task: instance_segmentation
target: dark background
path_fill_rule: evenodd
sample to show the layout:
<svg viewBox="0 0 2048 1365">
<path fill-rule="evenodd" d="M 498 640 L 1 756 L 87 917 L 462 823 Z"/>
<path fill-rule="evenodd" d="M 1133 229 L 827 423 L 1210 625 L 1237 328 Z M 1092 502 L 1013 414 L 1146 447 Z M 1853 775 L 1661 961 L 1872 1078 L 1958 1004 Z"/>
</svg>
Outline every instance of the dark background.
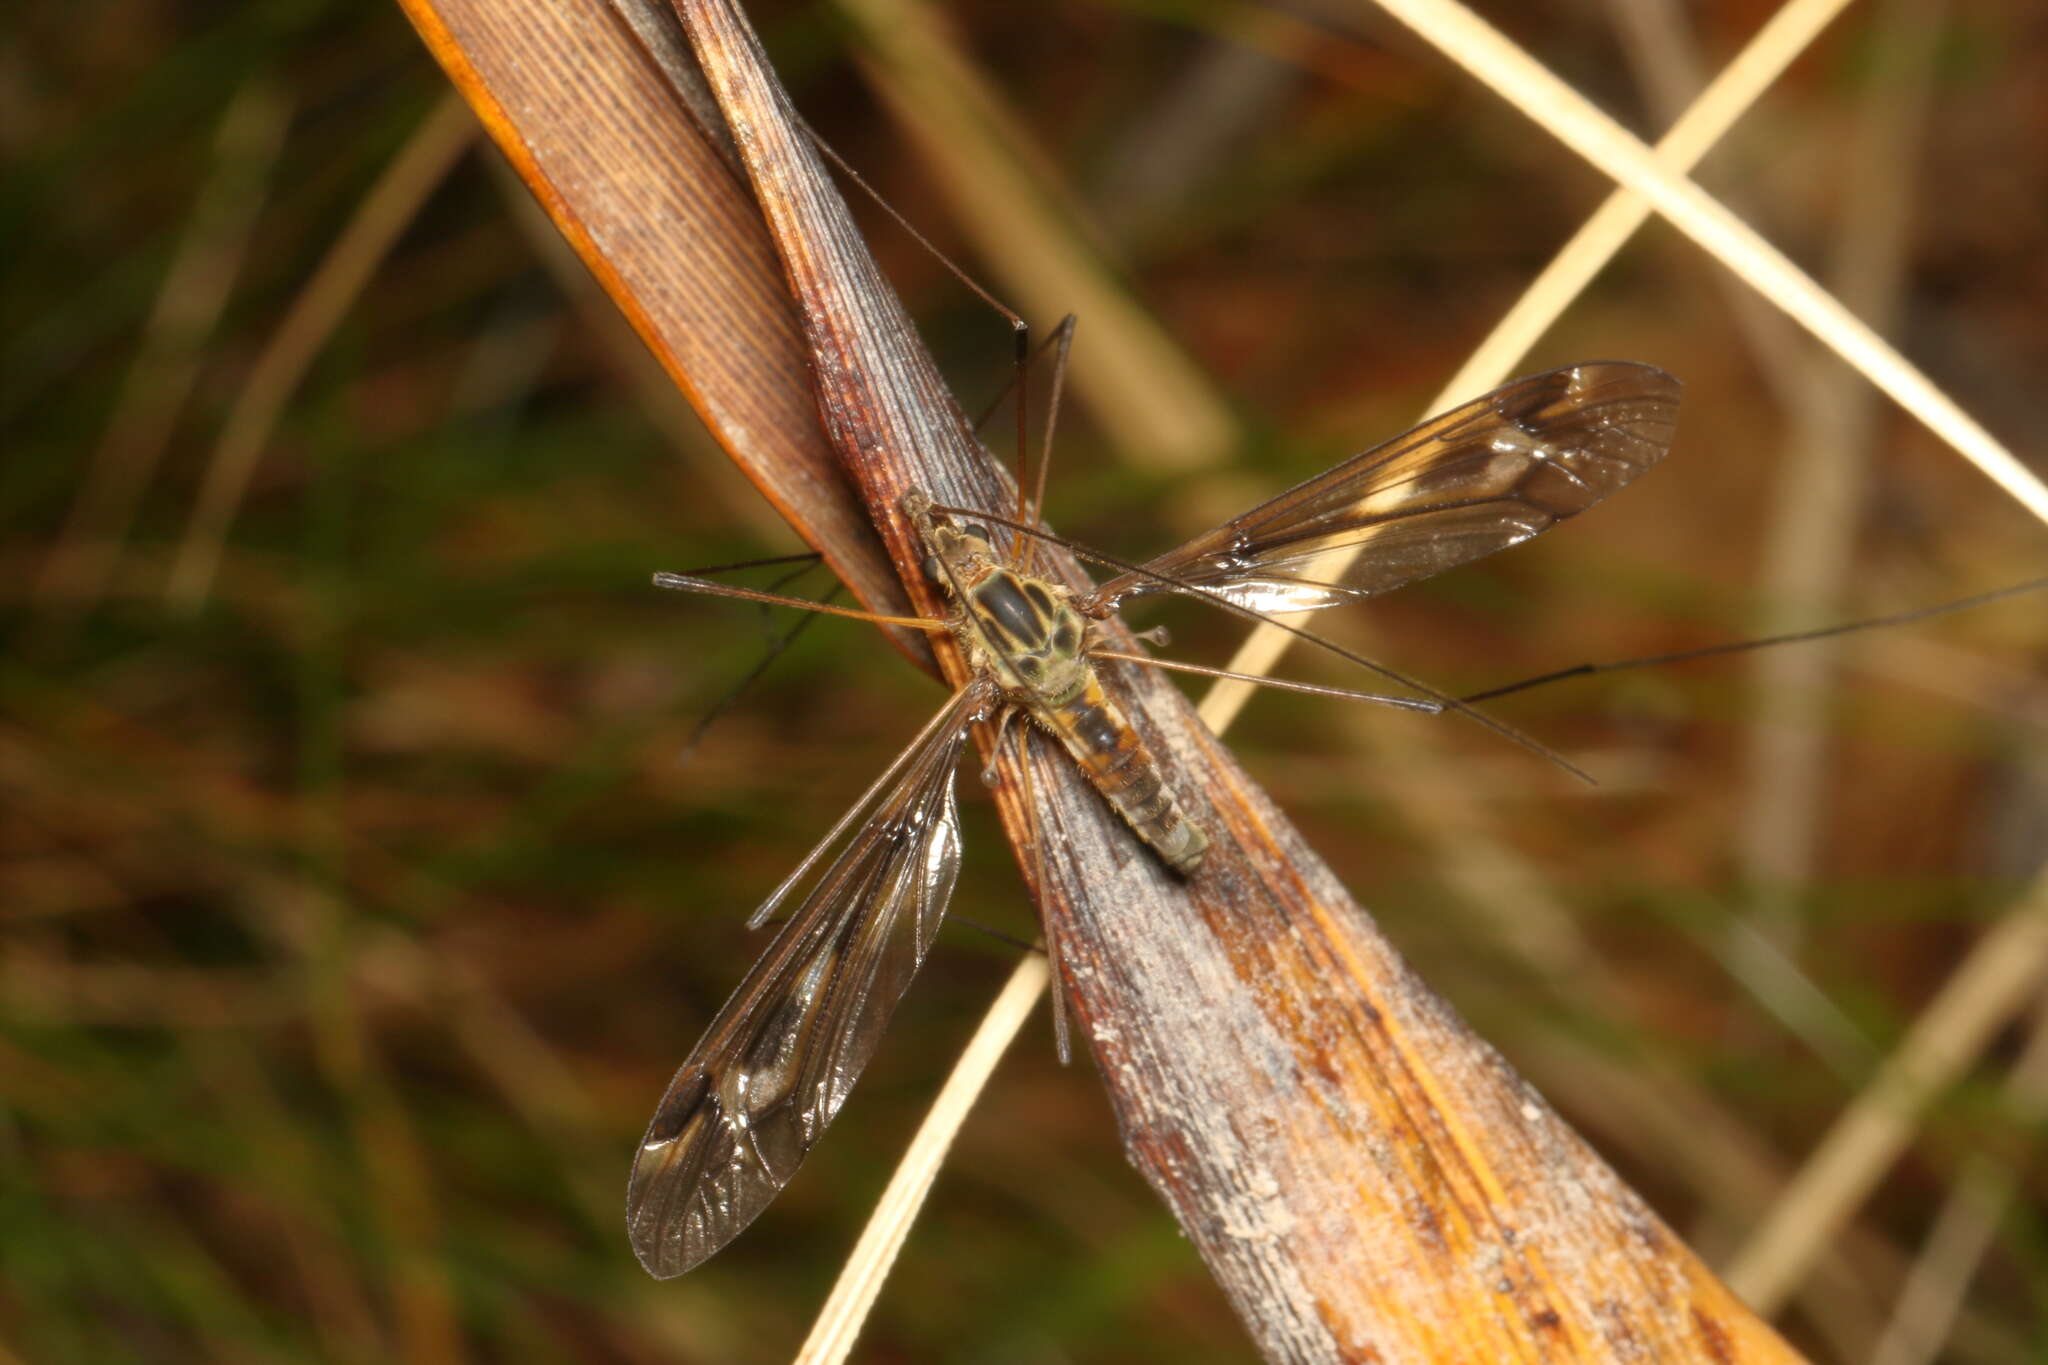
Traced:
<svg viewBox="0 0 2048 1365">
<path fill-rule="evenodd" d="M 656 1286 L 633 1263 L 618 1216 L 630 1152 L 660 1088 L 759 946 L 741 920 L 927 716 L 938 694 L 863 626 L 821 622 L 689 747 L 697 723 L 748 675 L 777 619 L 650 590 L 647 575 L 796 548 L 699 431 L 485 143 L 472 144 L 314 346 L 262 442 L 205 594 L 168 595 L 207 473 L 294 301 L 448 87 L 394 6 L 157 4 L 18 9 L 0 65 L 4 274 L 0 767 L 0 1360 L 772 1361 L 789 1356 L 889 1167 L 1015 952 L 963 920 L 1028 937 L 1032 920 L 972 772 L 963 774 L 971 853 L 949 927 L 847 1112 L 774 1208 L 730 1250 L 685 1280 Z M 1805 696 L 1820 726 L 1803 870 L 1757 863 L 1757 731 L 1778 708 L 1741 659 L 1558 685 L 1497 709 L 1601 778 L 1590 792 L 1474 727 L 1270 694 L 1232 739 L 1407 954 L 1711 1260 L 1729 1256 L 1760 1211 L 1729 1197 L 1730 1134 L 1783 1175 L 1813 1146 L 1984 929 L 2023 897 L 2045 841 L 2041 605 L 2030 601 L 1856 639 Z M 1070 189 L 1108 262 L 1204 377 L 1238 431 L 1212 467 L 1164 469 L 1070 406 L 1048 510 L 1078 540 L 1141 555 L 1404 427 L 1605 191 L 1599 176 L 1381 18 L 1358 30 L 1229 6 L 949 4 L 956 31 Z M 1661 364 L 1688 384 L 1677 453 L 1643 484 L 1544 540 L 1353 613 L 1332 629 L 1446 688 L 1920 605 L 2038 574 L 2041 531 L 1987 481 L 1858 382 L 1845 409 L 1756 343 L 1715 264 L 1652 224 L 1520 368 L 1620 356 Z M 2048 24 L 2020 3 L 1961 6 L 1928 39 L 1887 6 L 1855 7 L 1746 120 L 1701 178 L 1824 280 L 1870 214 L 1902 204 L 1901 249 L 1866 271 L 1888 336 L 2022 455 L 2041 448 L 2048 353 Z M 1089 1066 L 1058 1067 L 1044 1027 L 1028 1030 L 969 1126 L 884 1298 L 862 1359 L 920 1361 L 1243 1360 L 1250 1352 L 1191 1251 L 1127 1165 Z M 1897 1270 L 1972 1168 L 2015 1180 L 1950 1359 L 2023 1359 L 2048 1317 L 2048 1233 L 2029 1156 L 2041 1129 L 2001 1098 L 2018 1032 L 1939 1107 L 1865 1209 L 1853 1292 L 1787 1322 L 1817 1358 L 1856 1358 L 1898 1298 Z M 967 234 L 854 65 L 835 11 L 780 3 L 755 13 L 803 110 L 901 210 L 1002 291 L 1001 250 Z M 1840 437 L 1858 462 L 1838 515 L 1840 597 L 1787 602 L 1763 573 L 1804 431 Z M 1659 126 L 1605 5 L 1486 5 L 1533 52 L 1638 131 Z M 865 206 L 879 252 L 972 407 L 1004 382 L 1005 328 Z M 1709 72 L 1735 53 L 1771 6 L 1724 2 L 1681 9 Z M 1170 610 L 1179 654 L 1221 664 L 1239 628 Z M 1710 1105 L 1720 1127 L 1657 1126 L 1673 1088 Z M 1758 935 L 1798 969 L 1761 973 L 1736 947 Z M 1875 159 L 1858 139 L 1905 107 Z"/>
</svg>

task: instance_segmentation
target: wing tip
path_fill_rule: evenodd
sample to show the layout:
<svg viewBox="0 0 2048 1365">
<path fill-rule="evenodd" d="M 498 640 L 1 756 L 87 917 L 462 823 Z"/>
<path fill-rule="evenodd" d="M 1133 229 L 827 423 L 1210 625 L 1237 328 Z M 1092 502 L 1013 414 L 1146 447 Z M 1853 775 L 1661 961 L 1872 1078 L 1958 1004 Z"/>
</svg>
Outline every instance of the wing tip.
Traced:
<svg viewBox="0 0 2048 1365">
<path fill-rule="evenodd" d="M 702 1237 L 691 1237 L 688 1223 L 678 1223 L 672 1204 L 672 1191 L 657 1187 L 652 1193 L 635 1181 L 629 1187 L 625 1218 L 628 1240 L 639 1263 L 654 1280 L 672 1279 L 690 1271 L 721 1249 L 740 1229 L 734 1228 L 728 1235 L 708 1244 Z"/>
</svg>

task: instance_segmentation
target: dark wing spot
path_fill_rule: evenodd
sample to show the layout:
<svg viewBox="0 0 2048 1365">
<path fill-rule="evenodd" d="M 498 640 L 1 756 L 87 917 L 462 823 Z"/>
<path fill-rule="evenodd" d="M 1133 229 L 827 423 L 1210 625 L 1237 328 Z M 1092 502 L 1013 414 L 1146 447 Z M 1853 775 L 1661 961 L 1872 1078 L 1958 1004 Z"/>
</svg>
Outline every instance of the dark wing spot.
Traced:
<svg viewBox="0 0 2048 1365">
<path fill-rule="evenodd" d="M 642 1144 L 668 1143 L 681 1135 L 693 1120 L 710 1095 L 709 1075 L 700 1068 L 677 1078 L 663 1098 Z"/>
</svg>

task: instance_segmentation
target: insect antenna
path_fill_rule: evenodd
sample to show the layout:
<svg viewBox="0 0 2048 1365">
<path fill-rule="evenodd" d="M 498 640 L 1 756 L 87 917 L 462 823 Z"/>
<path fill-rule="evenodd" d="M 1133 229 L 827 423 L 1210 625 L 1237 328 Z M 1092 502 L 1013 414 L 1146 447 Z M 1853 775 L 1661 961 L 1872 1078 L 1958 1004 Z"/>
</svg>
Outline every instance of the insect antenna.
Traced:
<svg viewBox="0 0 2048 1365">
<path fill-rule="evenodd" d="M 1465 695 L 1458 700 L 1472 703 L 1518 693 L 1568 679 L 1743 653 L 1781 645 L 1814 641 L 1912 623 L 1967 611 L 2006 599 L 2048 589 L 2048 576 L 1948 602 L 1830 626 L 1610 662 L 1587 662 Z"/>
<path fill-rule="evenodd" d="M 934 504 L 935 509 L 957 515 L 976 515 L 1027 535 L 1059 544 L 1081 559 L 1154 581 L 1171 590 L 1208 603 L 1247 620 L 1267 624 L 1418 693 L 1440 711 L 1461 714 L 1591 786 L 1597 784 L 1591 775 L 1536 739 L 1453 696 L 1303 628 L 1242 605 L 1222 595 L 1073 542 L 1043 529 L 1008 521 L 1003 518 Z M 1269 680 L 1245 674 L 1246 681 L 1269 686 Z"/>
</svg>

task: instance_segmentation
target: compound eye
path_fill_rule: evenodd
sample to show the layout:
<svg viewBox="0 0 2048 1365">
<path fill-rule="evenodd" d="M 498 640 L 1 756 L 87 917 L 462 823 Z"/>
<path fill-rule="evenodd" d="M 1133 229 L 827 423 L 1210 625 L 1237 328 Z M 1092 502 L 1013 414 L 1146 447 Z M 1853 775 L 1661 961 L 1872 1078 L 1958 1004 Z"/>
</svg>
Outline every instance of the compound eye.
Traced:
<svg viewBox="0 0 2048 1365">
<path fill-rule="evenodd" d="M 960 526 L 959 531 L 962 535 L 980 540 L 985 544 L 993 544 L 993 536 L 990 530 L 982 524 L 969 522 Z"/>
<path fill-rule="evenodd" d="M 946 582 L 941 561 L 937 555 L 927 555 L 923 562 L 923 568 L 926 575 L 931 581 L 942 585 Z"/>
</svg>

